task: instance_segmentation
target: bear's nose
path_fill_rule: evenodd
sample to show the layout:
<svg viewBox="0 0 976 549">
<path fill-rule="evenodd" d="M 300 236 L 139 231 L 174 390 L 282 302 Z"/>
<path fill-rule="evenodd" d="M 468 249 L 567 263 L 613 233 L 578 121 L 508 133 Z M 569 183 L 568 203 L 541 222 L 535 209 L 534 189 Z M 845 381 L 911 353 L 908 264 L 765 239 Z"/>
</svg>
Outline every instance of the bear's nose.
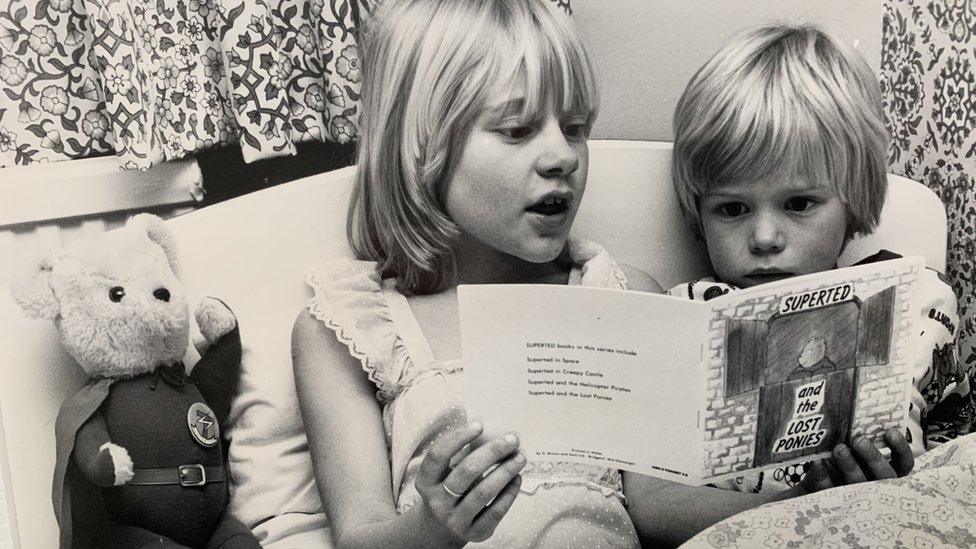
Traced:
<svg viewBox="0 0 976 549">
<path fill-rule="evenodd" d="M 157 299 L 166 302 L 170 301 L 170 293 L 166 288 L 161 288 L 154 291 L 153 296 Z"/>
</svg>

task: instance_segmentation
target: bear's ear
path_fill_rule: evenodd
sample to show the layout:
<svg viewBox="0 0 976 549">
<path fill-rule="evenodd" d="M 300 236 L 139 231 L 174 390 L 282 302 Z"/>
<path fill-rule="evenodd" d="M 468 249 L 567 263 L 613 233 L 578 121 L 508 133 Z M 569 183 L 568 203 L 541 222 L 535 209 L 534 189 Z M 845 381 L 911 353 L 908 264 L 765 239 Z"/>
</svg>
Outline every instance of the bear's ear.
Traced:
<svg viewBox="0 0 976 549">
<path fill-rule="evenodd" d="M 53 263 L 51 259 L 46 257 L 37 262 L 32 272 L 13 283 L 11 287 L 11 295 L 16 303 L 20 306 L 28 317 L 53 320 L 60 314 L 60 305 L 51 287 L 51 277 L 53 269 Z"/>
<path fill-rule="evenodd" d="M 126 226 L 127 228 L 131 227 L 145 232 L 148 238 L 162 248 L 174 273 L 178 275 L 178 267 L 176 239 L 164 221 L 158 216 L 146 213 L 142 213 L 134 216 L 127 221 Z"/>
</svg>

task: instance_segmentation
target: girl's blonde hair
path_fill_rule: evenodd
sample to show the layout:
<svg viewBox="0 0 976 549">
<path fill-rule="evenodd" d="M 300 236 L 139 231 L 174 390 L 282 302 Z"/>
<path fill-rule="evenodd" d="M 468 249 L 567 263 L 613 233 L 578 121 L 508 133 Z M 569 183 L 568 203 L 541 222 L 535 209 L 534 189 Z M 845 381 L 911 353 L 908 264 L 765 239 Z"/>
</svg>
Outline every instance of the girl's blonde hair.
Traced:
<svg viewBox="0 0 976 549">
<path fill-rule="evenodd" d="M 561 111 L 595 114 L 597 99 L 592 69 L 580 41 L 566 15 L 538 0 L 388 0 L 379 7 L 365 29 L 362 133 L 358 155 L 358 167 L 347 222 L 347 235 L 357 257 L 377 261 L 384 276 L 396 276 L 401 291 L 426 294 L 443 288 L 450 278 L 452 246 L 460 232 L 445 210 L 446 187 L 472 126 L 490 99 L 524 81 L 523 113 L 536 113 L 549 106 Z"/>
<path fill-rule="evenodd" d="M 888 134 L 884 125 L 878 79 L 858 53 L 816 26 L 773 24 L 739 35 L 710 59 L 693 75 L 674 112 L 673 184 L 683 213 L 700 235 L 702 224 L 697 200 L 712 187 L 728 182 L 756 180 L 781 174 L 828 178 L 848 210 L 847 237 L 869 233 L 876 227 L 886 193 L 886 160 Z"/>
</svg>

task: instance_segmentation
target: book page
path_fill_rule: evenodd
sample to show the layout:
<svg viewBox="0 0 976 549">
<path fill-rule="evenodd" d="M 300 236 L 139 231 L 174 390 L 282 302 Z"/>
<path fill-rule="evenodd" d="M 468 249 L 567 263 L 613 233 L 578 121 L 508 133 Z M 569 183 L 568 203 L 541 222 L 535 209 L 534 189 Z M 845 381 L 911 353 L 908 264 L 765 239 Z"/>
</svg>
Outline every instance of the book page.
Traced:
<svg viewBox="0 0 976 549">
<path fill-rule="evenodd" d="M 709 481 L 738 476 L 749 470 L 788 466 L 825 455 L 837 444 L 863 434 L 882 448 L 881 435 L 885 430 L 902 424 L 908 410 L 910 344 L 914 330 L 914 299 L 922 266 L 921 258 L 906 258 L 803 276 L 735 292 L 708 302 L 712 308 L 705 367 L 707 377 L 721 382 L 709 387 L 703 425 L 704 468 Z"/>
<path fill-rule="evenodd" d="M 699 366 L 706 306 L 669 296 L 606 289 L 541 285 L 475 285 L 458 287 L 466 404 L 471 418 L 480 418 L 489 431 L 517 431 L 529 460 L 572 461 L 638 472 L 687 483 L 697 483 L 700 475 L 699 413 L 704 400 L 704 381 Z"/>
</svg>

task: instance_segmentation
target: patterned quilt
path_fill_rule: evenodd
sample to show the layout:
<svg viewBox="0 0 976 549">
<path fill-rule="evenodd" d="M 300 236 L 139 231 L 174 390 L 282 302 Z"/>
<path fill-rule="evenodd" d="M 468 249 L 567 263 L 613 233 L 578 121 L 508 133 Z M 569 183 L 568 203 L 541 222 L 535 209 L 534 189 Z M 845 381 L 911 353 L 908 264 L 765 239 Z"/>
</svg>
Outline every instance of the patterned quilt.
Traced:
<svg viewBox="0 0 976 549">
<path fill-rule="evenodd" d="M 758 547 L 874 548 L 903 547 L 915 548 L 946 547 L 976 548 L 976 434 L 970 434 L 943 445 L 917 459 L 913 473 L 903 478 L 846 486 L 764 506 L 735 515 L 698 534 L 681 547 L 735 548 Z"/>
</svg>

